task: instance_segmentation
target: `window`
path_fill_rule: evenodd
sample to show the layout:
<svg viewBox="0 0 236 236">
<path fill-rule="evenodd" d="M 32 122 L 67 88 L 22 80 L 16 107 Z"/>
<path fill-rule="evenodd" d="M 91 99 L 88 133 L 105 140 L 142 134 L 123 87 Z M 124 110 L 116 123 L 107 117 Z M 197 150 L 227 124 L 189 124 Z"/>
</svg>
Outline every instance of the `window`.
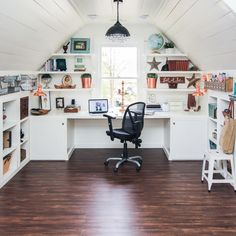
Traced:
<svg viewBox="0 0 236 236">
<path fill-rule="evenodd" d="M 121 106 L 122 96 L 122 80 L 124 83 L 124 105 L 127 105 L 131 103 L 136 101 L 137 95 L 137 51 L 137 47 L 102 47 L 101 56 L 101 76 L 102 80 L 101 84 L 102 90 L 102 95 L 104 98 L 108 98 L 111 105 L 117 107 Z"/>
</svg>

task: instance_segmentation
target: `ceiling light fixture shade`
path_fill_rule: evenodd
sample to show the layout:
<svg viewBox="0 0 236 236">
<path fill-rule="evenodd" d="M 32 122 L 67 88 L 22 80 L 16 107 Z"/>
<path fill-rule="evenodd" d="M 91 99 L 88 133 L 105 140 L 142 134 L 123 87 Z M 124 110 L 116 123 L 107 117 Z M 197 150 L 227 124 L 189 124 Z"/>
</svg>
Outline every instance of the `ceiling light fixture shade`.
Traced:
<svg viewBox="0 0 236 236">
<path fill-rule="evenodd" d="M 119 2 L 123 2 L 123 0 L 114 0 L 114 2 L 117 2 L 117 21 L 113 26 L 108 29 L 106 33 L 106 37 L 113 41 L 123 41 L 129 38 L 130 37 L 130 33 L 129 32 L 119 21 Z"/>
</svg>

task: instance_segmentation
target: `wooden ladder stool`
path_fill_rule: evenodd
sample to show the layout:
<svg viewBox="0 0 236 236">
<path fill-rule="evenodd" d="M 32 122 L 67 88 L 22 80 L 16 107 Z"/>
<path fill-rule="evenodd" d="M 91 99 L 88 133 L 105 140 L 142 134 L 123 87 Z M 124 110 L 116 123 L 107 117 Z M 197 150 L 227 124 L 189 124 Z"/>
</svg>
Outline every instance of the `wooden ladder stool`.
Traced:
<svg viewBox="0 0 236 236">
<path fill-rule="evenodd" d="M 202 170 L 202 175 L 201 179 L 203 183 L 204 179 L 208 182 L 208 189 L 209 193 L 211 191 L 211 187 L 213 183 L 229 183 L 233 185 L 234 189 L 235 192 L 236 190 L 236 185 L 235 172 L 234 159 L 233 154 L 226 154 L 222 152 L 214 151 L 212 150 L 205 154 L 204 156 Z M 224 177 L 219 179 L 219 178 L 215 179 L 214 174 L 218 173 L 220 174 Z M 231 174 L 228 170 L 227 161 L 229 161 L 231 170 Z M 206 169 L 206 163 L 208 160 L 208 169 Z"/>
</svg>

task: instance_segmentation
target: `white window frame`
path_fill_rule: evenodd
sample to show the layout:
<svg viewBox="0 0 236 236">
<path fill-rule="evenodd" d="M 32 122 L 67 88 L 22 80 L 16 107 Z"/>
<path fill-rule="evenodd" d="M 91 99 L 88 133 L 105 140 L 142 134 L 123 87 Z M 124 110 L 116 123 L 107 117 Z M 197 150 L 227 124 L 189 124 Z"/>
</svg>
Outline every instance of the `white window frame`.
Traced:
<svg viewBox="0 0 236 236">
<path fill-rule="evenodd" d="M 139 45 L 135 43 L 133 44 L 127 44 L 129 43 L 123 44 L 119 44 L 114 43 L 110 44 L 102 44 L 100 48 L 100 52 L 99 67 L 101 82 L 103 81 L 101 80 L 108 79 L 108 80 L 117 79 L 124 80 L 129 79 L 133 79 L 137 81 L 137 89 L 138 87 L 138 80 L 140 77 L 140 50 L 138 46 Z M 105 47 L 135 47 L 137 50 L 137 76 L 135 77 L 102 77 L 102 48 Z"/>
</svg>

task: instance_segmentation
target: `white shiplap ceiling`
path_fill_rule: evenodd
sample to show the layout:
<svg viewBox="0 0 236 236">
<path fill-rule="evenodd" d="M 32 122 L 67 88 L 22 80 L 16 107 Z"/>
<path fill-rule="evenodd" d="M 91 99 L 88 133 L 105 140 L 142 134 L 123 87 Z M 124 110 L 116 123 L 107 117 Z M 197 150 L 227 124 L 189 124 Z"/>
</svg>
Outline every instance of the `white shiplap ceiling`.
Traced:
<svg viewBox="0 0 236 236">
<path fill-rule="evenodd" d="M 94 23 L 92 22 L 101 23 L 106 23 L 111 21 L 114 22 L 116 18 L 116 3 L 113 2 L 113 0 L 73 0 L 85 22 Z M 165 0 L 124 0 L 120 4 L 120 15 L 121 21 L 125 22 L 134 23 L 141 22 L 143 21 L 142 16 L 147 16 L 146 20 L 150 20 L 151 16 L 155 15 L 155 11 L 159 9 Z M 91 19 L 90 15 L 95 15 L 94 19 Z"/>
<path fill-rule="evenodd" d="M 114 22 L 116 17 L 116 4 L 111 0 L 25 0 L 21 1 L 17 0 L 0 0 L 0 70 L 31 70 L 38 69 L 43 62 L 54 52 L 58 49 L 81 27 L 85 24 Z M 151 23 L 155 25 L 185 53 L 202 69 L 206 70 L 227 69 L 236 69 L 236 15 L 224 2 L 224 0 L 124 0 L 120 5 L 121 22 L 125 23 Z M 143 19 L 144 14 L 148 17 Z"/>
<path fill-rule="evenodd" d="M 0 70 L 33 70 L 38 69 L 47 58 L 54 52 L 82 25 L 82 21 L 76 11 L 67 0 L 25 0 L 21 1 L 17 0 L 0 0 Z"/>
</svg>

